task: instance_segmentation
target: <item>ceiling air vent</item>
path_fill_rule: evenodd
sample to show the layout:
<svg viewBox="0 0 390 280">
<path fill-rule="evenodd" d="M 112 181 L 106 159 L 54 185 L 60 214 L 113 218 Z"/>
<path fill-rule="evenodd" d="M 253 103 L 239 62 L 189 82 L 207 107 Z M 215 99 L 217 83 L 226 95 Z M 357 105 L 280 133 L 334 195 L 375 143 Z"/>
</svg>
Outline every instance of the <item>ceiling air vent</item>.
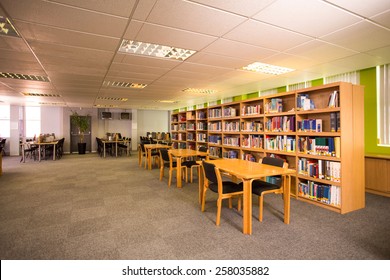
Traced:
<svg viewBox="0 0 390 280">
<path fill-rule="evenodd" d="M 115 87 L 126 88 L 130 88 L 141 89 L 146 87 L 147 85 L 148 84 L 136 83 L 125 82 L 111 81 L 104 81 L 103 85 L 107 87 Z"/>
</svg>

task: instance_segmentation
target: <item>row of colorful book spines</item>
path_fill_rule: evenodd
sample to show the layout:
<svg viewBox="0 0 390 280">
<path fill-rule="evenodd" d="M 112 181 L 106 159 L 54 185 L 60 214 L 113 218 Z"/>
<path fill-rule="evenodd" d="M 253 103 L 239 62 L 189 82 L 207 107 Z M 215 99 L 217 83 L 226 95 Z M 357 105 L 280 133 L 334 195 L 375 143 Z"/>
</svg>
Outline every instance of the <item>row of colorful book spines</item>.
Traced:
<svg viewBox="0 0 390 280">
<path fill-rule="evenodd" d="M 320 160 L 317 161 L 312 159 L 309 160 L 305 159 L 299 159 L 298 164 L 298 173 L 302 175 L 309 176 L 315 178 L 333 181 L 336 182 L 340 182 L 341 178 L 341 163 L 339 162 Z"/>
<path fill-rule="evenodd" d="M 341 206 L 341 191 L 340 187 L 332 185 L 328 185 L 318 184 L 314 182 L 308 181 L 308 184 L 301 182 L 298 185 L 298 194 L 299 196 L 327 204 L 337 206 Z"/>
<path fill-rule="evenodd" d="M 301 121 L 297 121 L 297 129 L 298 131 L 313 132 L 322 132 L 322 119 L 305 119 Z"/>
<path fill-rule="evenodd" d="M 241 109 L 241 115 L 247 115 L 256 114 L 260 114 L 261 112 L 261 106 L 259 105 L 247 105 L 249 106 L 244 105 Z"/>
</svg>

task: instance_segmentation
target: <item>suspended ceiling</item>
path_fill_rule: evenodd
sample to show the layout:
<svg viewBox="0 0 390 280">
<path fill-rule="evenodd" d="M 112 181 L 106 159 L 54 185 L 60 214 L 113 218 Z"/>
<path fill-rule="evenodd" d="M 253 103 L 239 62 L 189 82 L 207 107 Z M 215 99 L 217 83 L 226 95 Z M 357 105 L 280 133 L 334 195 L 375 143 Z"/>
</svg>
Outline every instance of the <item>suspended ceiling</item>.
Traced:
<svg viewBox="0 0 390 280">
<path fill-rule="evenodd" d="M 0 77 L 0 104 L 78 107 L 116 107 L 126 109 L 174 109 L 268 89 L 390 63 L 390 0 L 332 0 L 328 1 L 312 0 L 143 0 L 59 0 L 55 1 L 25 0 L 0 0 L 0 16 L 9 18 L 20 37 L 14 37 L 0 34 L 0 72 L 48 77 L 48 81 L 25 80 Z M 182 48 L 197 51 L 194 55 L 183 61 L 117 52 L 123 39 L 132 40 Z M 262 74 L 245 71 L 240 68 L 256 61 L 296 69 L 289 73 L 281 75 Z M 146 84 L 146 88 L 113 87 L 107 86 L 108 82 Z M 194 93 L 182 92 L 188 88 L 216 90 L 215 93 Z M 158 101 L 173 101 L 176 103 L 163 103 Z M 33 93 L 32 97 L 25 93 Z"/>
</svg>

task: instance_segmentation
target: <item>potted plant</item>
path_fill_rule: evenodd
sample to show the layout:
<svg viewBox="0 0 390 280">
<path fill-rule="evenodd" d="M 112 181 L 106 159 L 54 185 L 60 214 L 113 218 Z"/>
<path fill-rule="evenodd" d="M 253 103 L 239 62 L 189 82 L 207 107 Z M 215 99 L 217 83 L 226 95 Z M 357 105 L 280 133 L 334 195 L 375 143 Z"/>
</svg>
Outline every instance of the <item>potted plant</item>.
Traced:
<svg viewBox="0 0 390 280">
<path fill-rule="evenodd" d="M 78 112 L 73 112 L 73 114 L 71 116 L 71 121 L 73 125 L 77 127 L 79 136 L 78 150 L 79 154 L 85 154 L 86 148 L 86 142 L 84 142 L 84 134 L 87 130 L 89 127 L 89 120 L 88 115 L 86 116 L 82 116 L 77 113 Z"/>
</svg>

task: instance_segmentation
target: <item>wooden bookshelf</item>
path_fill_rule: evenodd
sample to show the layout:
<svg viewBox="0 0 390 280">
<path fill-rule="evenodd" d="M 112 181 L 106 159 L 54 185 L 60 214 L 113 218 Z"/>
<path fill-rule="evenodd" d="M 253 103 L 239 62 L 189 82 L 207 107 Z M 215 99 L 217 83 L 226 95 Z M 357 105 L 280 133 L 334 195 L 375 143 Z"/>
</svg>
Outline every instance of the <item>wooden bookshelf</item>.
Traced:
<svg viewBox="0 0 390 280">
<path fill-rule="evenodd" d="M 195 139 L 194 146 L 208 145 L 211 157 L 239 158 L 253 161 L 257 161 L 264 156 L 273 156 L 282 158 L 289 163 L 289 168 L 295 169 L 296 173 L 292 180 L 292 195 L 299 199 L 339 213 L 345 213 L 365 207 L 364 194 L 365 190 L 364 157 L 364 133 L 363 128 L 364 94 L 363 87 L 347 83 L 339 82 L 315 87 L 223 104 L 208 107 L 187 112 L 185 116 L 191 127 L 187 131 L 187 144 L 193 140 L 188 141 L 189 133 L 193 133 L 192 128 L 193 118 L 195 126 Z M 177 127 L 177 132 L 171 132 L 181 134 L 180 113 L 172 114 L 172 129 Z M 197 140 L 205 138 L 207 142 Z M 334 196 L 328 196 L 329 190 Z"/>
</svg>

